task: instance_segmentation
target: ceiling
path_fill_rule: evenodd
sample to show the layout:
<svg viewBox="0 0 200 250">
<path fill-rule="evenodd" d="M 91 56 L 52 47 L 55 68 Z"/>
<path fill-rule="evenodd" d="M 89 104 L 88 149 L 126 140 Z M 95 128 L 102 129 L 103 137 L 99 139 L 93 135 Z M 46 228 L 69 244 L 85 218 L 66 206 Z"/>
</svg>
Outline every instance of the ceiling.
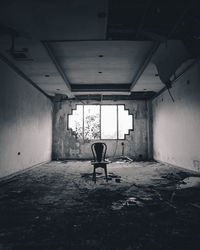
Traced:
<svg viewBox="0 0 200 250">
<path fill-rule="evenodd" d="M 153 97 L 169 84 L 170 79 L 183 64 L 190 59 L 199 56 L 200 22 L 200 16 L 197 6 L 197 1 L 183 1 L 129 0 L 20 0 L 8 0 L 0 3 L 0 58 L 16 70 L 32 84 L 47 95 L 52 96 L 57 94 L 66 96 L 67 98 L 82 97 L 95 95 L 108 96 L 112 95 L 136 97 L 140 99 Z"/>
</svg>

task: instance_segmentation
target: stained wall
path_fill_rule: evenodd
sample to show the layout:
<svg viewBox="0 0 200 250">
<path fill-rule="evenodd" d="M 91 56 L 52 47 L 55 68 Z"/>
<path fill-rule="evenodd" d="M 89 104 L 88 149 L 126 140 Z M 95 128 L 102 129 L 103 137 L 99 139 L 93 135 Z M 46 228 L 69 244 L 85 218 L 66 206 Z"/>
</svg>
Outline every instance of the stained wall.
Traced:
<svg viewBox="0 0 200 250">
<path fill-rule="evenodd" d="M 139 159 L 143 160 L 151 158 L 150 140 L 149 125 L 149 103 L 146 101 L 118 100 L 120 101 L 101 101 L 103 102 L 88 100 L 86 104 L 125 104 L 126 109 L 129 109 L 130 114 L 134 114 L 134 130 L 127 135 L 125 140 L 101 140 L 106 143 L 108 148 L 107 155 L 108 157 L 113 158 L 120 156 L 122 153 L 122 147 L 121 143 L 124 142 L 124 154 L 135 159 Z M 68 130 L 68 115 L 71 114 L 72 110 L 76 108 L 76 104 L 83 104 L 78 101 L 64 101 L 60 102 L 56 102 L 54 106 L 53 131 L 53 150 L 52 154 L 54 159 L 92 159 L 91 144 L 97 142 L 94 140 L 87 141 L 89 140 L 78 139 L 73 135 L 71 130 Z"/>
<path fill-rule="evenodd" d="M 153 151 L 154 159 L 171 164 L 189 169 L 200 171 L 200 63 L 198 62 L 192 67 L 175 82 L 170 90 L 174 99 L 174 103 L 166 90 L 164 93 L 152 101 L 153 117 Z"/>
</svg>

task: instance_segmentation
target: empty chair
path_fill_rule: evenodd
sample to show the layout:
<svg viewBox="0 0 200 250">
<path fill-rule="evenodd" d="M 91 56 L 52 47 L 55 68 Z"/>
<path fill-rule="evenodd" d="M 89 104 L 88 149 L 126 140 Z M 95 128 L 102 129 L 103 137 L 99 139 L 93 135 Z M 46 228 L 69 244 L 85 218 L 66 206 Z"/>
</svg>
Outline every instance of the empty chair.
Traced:
<svg viewBox="0 0 200 250">
<path fill-rule="evenodd" d="M 93 174 L 93 179 L 96 183 L 96 168 L 100 167 L 104 169 L 105 173 L 106 181 L 108 180 L 107 171 L 107 164 L 110 162 L 106 160 L 105 159 L 107 148 L 107 147 L 105 143 L 101 143 L 99 142 L 97 143 L 93 143 L 91 146 L 92 151 L 94 159 L 91 162 L 91 163 L 94 167 Z"/>
</svg>

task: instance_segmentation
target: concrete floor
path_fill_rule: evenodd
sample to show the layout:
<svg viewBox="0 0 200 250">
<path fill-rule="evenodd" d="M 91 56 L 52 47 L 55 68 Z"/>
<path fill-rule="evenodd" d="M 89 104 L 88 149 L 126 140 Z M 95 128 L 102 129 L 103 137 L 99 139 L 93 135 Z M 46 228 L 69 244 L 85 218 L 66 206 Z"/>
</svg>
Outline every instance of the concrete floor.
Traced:
<svg viewBox="0 0 200 250">
<path fill-rule="evenodd" d="M 92 180 L 92 167 L 88 161 L 69 161 L 67 162 L 53 162 L 32 169 L 5 182 L 0 182 L 0 249 L 7 250 L 34 250 L 38 249 L 49 250 L 140 250 L 174 249 L 189 250 L 199 249 L 200 227 L 200 189 L 198 176 L 192 172 L 158 163 L 150 162 L 135 162 L 131 163 L 119 162 L 114 162 L 108 165 L 109 179 L 107 184 L 99 168 L 96 185 Z"/>
</svg>

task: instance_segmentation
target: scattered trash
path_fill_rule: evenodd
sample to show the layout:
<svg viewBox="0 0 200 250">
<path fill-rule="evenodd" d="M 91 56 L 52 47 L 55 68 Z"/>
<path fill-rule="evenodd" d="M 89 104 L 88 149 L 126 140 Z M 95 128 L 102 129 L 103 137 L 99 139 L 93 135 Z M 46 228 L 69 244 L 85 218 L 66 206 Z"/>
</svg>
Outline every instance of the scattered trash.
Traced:
<svg viewBox="0 0 200 250">
<path fill-rule="evenodd" d="M 129 197 L 126 201 L 126 205 L 129 206 L 136 205 L 141 206 L 144 204 L 136 199 L 138 198 L 133 197 Z"/>
<path fill-rule="evenodd" d="M 120 163 L 129 162 L 129 163 L 133 162 L 133 159 L 130 158 L 126 156 L 121 156 L 120 158 L 116 159 L 115 163 Z"/>
<path fill-rule="evenodd" d="M 119 202 L 114 202 L 111 207 L 113 211 L 114 210 L 121 210 L 124 206 L 124 204 Z"/>
<path fill-rule="evenodd" d="M 182 184 L 179 185 L 178 189 L 194 188 L 200 187 L 200 177 L 188 177 L 184 179 Z"/>
<path fill-rule="evenodd" d="M 100 181 L 95 186 L 92 180 L 93 175 L 91 166 L 89 162 L 82 162 L 70 161 L 65 164 L 59 164 L 55 162 L 33 169 L 25 174 L 19 176 L 12 181 L 1 187 L 0 197 L 1 207 L 0 219 L 1 223 L 0 238 L 1 238 L 0 249 L 8 250 L 15 249 L 66 249 L 75 250 L 80 249 L 95 250 L 99 249 L 104 250 L 122 250 L 160 249 L 164 250 L 173 249 L 196 249 L 199 243 L 199 227 L 198 223 L 200 208 L 199 188 L 179 189 L 179 187 L 198 186 L 200 182 L 198 175 L 189 171 L 181 172 L 182 170 L 155 163 L 153 166 L 146 162 L 113 164 L 108 169 L 108 178 L 112 180 L 106 183 L 104 171 L 97 171 L 97 177 Z M 118 178 L 122 183 L 117 183 Z"/>
<path fill-rule="evenodd" d="M 129 158 L 131 157 L 125 156 L 120 156 L 122 157 L 118 158 L 116 163 L 127 162 L 133 162 L 133 159 Z"/>
<path fill-rule="evenodd" d="M 114 210 L 119 210 L 125 207 L 138 206 L 143 206 L 143 203 L 137 200 L 138 199 L 134 197 L 130 197 L 125 200 L 121 200 L 116 202 L 113 202 L 111 208 Z"/>
</svg>

